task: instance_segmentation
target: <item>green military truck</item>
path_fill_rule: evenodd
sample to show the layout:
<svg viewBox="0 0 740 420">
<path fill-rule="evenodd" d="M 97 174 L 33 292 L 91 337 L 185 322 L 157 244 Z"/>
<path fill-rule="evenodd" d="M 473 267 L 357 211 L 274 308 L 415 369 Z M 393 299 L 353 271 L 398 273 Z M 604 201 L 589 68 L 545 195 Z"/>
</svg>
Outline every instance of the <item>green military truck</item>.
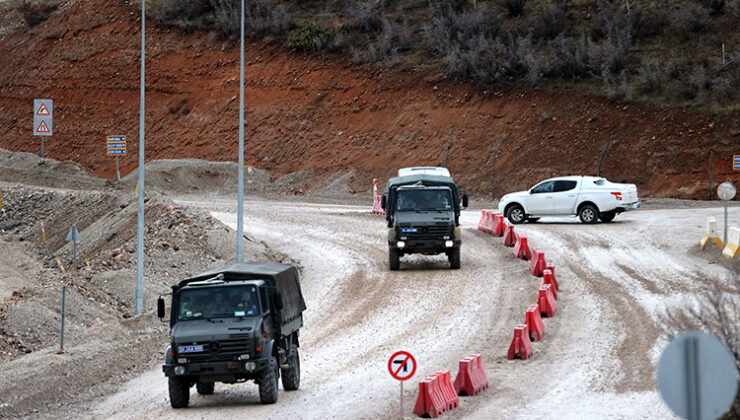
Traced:
<svg viewBox="0 0 740 420">
<path fill-rule="evenodd" d="M 461 207 L 468 207 L 468 194 L 463 194 L 461 204 L 457 187 L 448 170 L 444 168 L 425 167 L 401 168 L 398 176 L 389 180 L 386 191 L 381 200 L 381 205 L 385 211 L 388 224 L 389 265 L 391 270 L 398 270 L 400 266 L 400 256 L 417 253 L 428 255 L 446 254 L 452 269 L 460 268 L 461 231 L 459 222 Z"/>
<path fill-rule="evenodd" d="M 300 384 L 299 331 L 303 324 L 302 314 L 306 307 L 301 291 L 298 273 L 294 265 L 271 263 L 241 263 L 213 269 L 184 280 L 172 286 L 170 316 L 170 346 L 167 350 L 163 371 L 168 378 L 170 401 L 173 408 L 188 407 L 191 387 L 195 384 L 198 394 L 213 394 L 216 381 L 231 384 L 253 380 L 258 384 L 260 400 L 265 404 L 277 403 L 278 397 L 278 378 L 282 377 L 283 388 L 287 391 L 297 390 Z M 165 302 L 161 296 L 157 302 L 159 318 L 165 318 Z"/>
</svg>

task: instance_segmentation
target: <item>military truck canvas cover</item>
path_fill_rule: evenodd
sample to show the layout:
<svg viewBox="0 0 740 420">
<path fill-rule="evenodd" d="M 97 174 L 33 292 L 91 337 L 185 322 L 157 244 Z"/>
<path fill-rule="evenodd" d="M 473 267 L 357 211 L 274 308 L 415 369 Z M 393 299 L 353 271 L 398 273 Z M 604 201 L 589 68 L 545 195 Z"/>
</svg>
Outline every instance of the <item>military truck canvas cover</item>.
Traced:
<svg viewBox="0 0 740 420">
<path fill-rule="evenodd" d="M 270 262 L 266 263 L 247 262 L 220 267 L 198 274 L 188 279 L 179 282 L 179 286 L 183 287 L 190 283 L 213 278 L 220 274 L 224 275 L 224 281 L 249 280 L 261 279 L 276 287 L 281 292 L 283 299 L 283 308 L 281 315 L 283 324 L 287 324 L 301 317 L 302 313 L 306 308 L 299 281 L 298 272 L 293 265 Z"/>
<path fill-rule="evenodd" d="M 387 185 L 386 195 L 389 201 L 386 208 L 392 210 L 394 206 L 393 199 L 394 194 L 393 193 L 398 187 L 418 184 L 426 186 L 444 186 L 448 187 L 452 190 L 453 198 L 454 210 L 456 214 L 460 214 L 460 206 L 458 190 L 456 185 L 452 177 L 426 174 L 413 174 L 415 175 L 410 175 L 395 177 L 390 179 Z"/>
</svg>

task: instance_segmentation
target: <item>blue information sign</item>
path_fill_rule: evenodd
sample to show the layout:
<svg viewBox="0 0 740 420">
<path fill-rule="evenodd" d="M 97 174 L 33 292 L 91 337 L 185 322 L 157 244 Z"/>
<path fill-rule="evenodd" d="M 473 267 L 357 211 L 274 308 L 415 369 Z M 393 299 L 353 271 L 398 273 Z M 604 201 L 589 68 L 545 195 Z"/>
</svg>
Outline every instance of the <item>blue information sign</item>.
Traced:
<svg viewBox="0 0 740 420">
<path fill-rule="evenodd" d="M 740 155 L 734 155 L 733 158 L 733 170 L 739 170 L 740 172 Z"/>
<path fill-rule="evenodd" d="M 107 155 L 115 155 L 117 156 L 122 155 L 126 155 L 127 150 L 126 149 L 126 136 L 107 136 Z"/>
</svg>

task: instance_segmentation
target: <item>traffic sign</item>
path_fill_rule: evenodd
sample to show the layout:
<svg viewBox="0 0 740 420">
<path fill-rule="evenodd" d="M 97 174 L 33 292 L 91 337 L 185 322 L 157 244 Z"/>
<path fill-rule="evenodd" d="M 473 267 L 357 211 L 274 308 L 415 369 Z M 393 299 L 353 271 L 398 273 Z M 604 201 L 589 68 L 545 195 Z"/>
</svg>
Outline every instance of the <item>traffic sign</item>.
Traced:
<svg viewBox="0 0 740 420">
<path fill-rule="evenodd" d="M 73 225 L 68 234 L 66 238 L 67 241 L 75 241 L 73 242 L 81 241 L 81 236 L 75 225 Z"/>
<path fill-rule="evenodd" d="M 740 155 L 733 155 L 733 170 L 735 170 L 740 171 Z"/>
<path fill-rule="evenodd" d="M 53 133 L 53 100 L 49 99 L 34 99 L 34 123 L 33 127 L 34 135 L 43 136 L 51 136 Z"/>
<path fill-rule="evenodd" d="M 388 362 L 388 369 L 392 377 L 400 381 L 405 381 L 411 378 L 415 373 L 417 366 L 416 361 L 412 355 L 405 351 L 398 351 L 392 355 Z"/>
<path fill-rule="evenodd" d="M 107 155 L 116 155 L 114 156 L 126 155 L 127 151 L 126 142 L 126 137 L 121 135 L 114 136 L 107 136 Z"/>
</svg>

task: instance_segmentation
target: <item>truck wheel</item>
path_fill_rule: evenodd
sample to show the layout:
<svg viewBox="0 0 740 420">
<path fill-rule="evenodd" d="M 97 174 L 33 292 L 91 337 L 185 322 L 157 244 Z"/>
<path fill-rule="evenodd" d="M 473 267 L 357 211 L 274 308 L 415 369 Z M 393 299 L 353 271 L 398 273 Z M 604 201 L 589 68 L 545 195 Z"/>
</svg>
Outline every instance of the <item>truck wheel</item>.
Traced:
<svg viewBox="0 0 740 420">
<path fill-rule="evenodd" d="M 400 266 L 400 260 L 399 251 L 394 249 L 389 249 L 389 262 L 390 270 L 399 270 Z"/>
<path fill-rule="evenodd" d="M 197 382 L 196 387 L 198 394 L 203 395 L 210 395 L 214 393 L 215 385 L 214 383 L 198 383 Z"/>
<path fill-rule="evenodd" d="M 190 393 L 190 385 L 188 381 L 178 377 L 169 377 L 168 383 L 169 385 L 169 395 L 172 408 L 184 408 L 188 406 Z"/>
<path fill-rule="evenodd" d="M 587 224 L 592 224 L 597 222 L 599 212 L 594 206 L 590 205 L 584 205 L 579 211 L 579 217 L 582 223 Z"/>
<path fill-rule="evenodd" d="M 271 357 L 268 366 L 259 378 L 258 381 L 260 400 L 262 404 L 275 404 L 278 400 L 278 365 L 275 359 Z"/>
<path fill-rule="evenodd" d="M 290 368 L 281 370 L 281 376 L 283 387 L 286 391 L 298 390 L 300 383 L 300 361 L 297 345 L 292 345 L 289 353 L 287 362 Z"/>
<path fill-rule="evenodd" d="M 453 269 L 459 269 L 461 266 L 460 252 L 460 248 L 458 246 L 457 248 L 453 248 L 451 249 L 449 255 L 448 253 L 448 257 L 450 264 L 450 268 Z"/>
<path fill-rule="evenodd" d="M 603 222 L 608 223 L 614 220 L 615 216 L 616 216 L 616 212 L 603 212 L 599 214 L 599 219 Z"/>
<path fill-rule="evenodd" d="M 526 222 L 526 215 L 522 207 L 519 204 L 511 206 L 507 211 L 506 214 L 507 219 L 513 224 L 520 224 Z"/>
</svg>

